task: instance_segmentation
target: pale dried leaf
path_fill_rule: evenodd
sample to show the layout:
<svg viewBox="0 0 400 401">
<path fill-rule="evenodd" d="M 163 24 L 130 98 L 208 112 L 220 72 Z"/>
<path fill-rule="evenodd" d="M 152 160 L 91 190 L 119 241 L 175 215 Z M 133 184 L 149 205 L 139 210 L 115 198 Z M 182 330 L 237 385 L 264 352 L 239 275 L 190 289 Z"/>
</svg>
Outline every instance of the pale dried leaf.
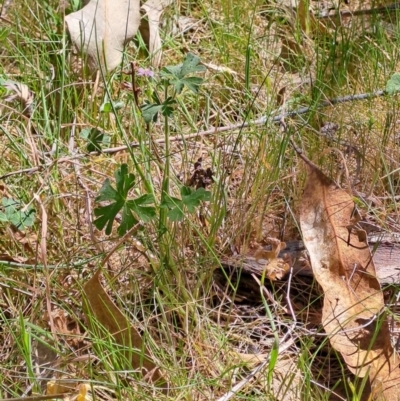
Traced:
<svg viewBox="0 0 400 401">
<path fill-rule="evenodd" d="M 232 75 L 238 75 L 238 73 L 230 68 L 226 66 L 221 65 L 217 65 L 213 63 L 202 63 L 206 68 L 214 72 L 219 73 L 228 73 Z"/>
<path fill-rule="evenodd" d="M 43 321 L 48 322 L 53 321 L 54 328 L 54 333 L 58 335 L 62 335 L 66 342 L 72 346 L 78 347 L 79 342 L 83 340 L 83 336 L 81 335 L 80 328 L 79 324 L 72 319 L 67 313 L 60 309 L 56 309 L 51 311 L 51 319 L 47 311 L 43 315 Z"/>
<path fill-rule="evenodd" d="M 265 275 L 268 279 L 273 281 L 282 279 L 286 274 L 289 270 L 290 268 L 289 264 L 282 260 L 282 259 L 279 258 L 272 261 L 267 265 L 265 267 Z"/>
<path fill-rule="evenodd" d="M 272 399 L 282 401 L 297 401 L 304 398 L 303 391 L 303 382 L 304 374 L 298 367 L 298 361 L 296 355 L 285 355 L 279 354 L 273 372 L 272 381 L 270 385 L 268 383 L 268 376 L 266 371 L 260 379 L 261 383 L 263 384 L 267 394 L 273 395 Z"/>
<path fill-rule="evenodd" d="M 76 379 L 72 380 L 67 378 L 61 378 L 59 379 L 52 380 L 46 384 L 46 395 L 53 395 L 55 399 L 61 398 L 67 401 L 90 401 L 93 399 L 90 391 L 94 386 L 86 383 L 82 383 L 76 386 Z"/>
<path fill-rule="evenodd" d="M 8 254 L 4 253 L 0 253 L 0 261 L 5 262 L 26 263 L 27 259 L 26 257 L 15 256 L 12 256 Z"/>
<path fill-rule="evenodd" d="M 78 386 L 78 390 L 79 392 L 76 398 L 76 401 L 87 401 L 92 399 L 93 398 L 89 396 L 89 392 L 91 389 L 90 385 L 82 383 Z"/>
<path fill-rule="evenodd" d="M 152 65 L 156 67 L 160 64 L 162 52 L 161 53 L 162 45 L 161 38 L 159 32 L 159 28 L 161 16 L 164 11 L 166 7 L 173 3 L 174 0 L 149 0 L 143 4 L 141 8 L 145 12 L 144 18 L 147 19 L 148 24 L 144 24 L 140 27 L 141 33 L 145 41 L 148 45 L 150 54 L 152 55 Z"/>
<path fill-rule="evenodd" d="M 286 62 L 285 67 L 289 67 L 294 70 L 295 64 L 298 59 L 304 52 L 304 51 L 297 41 L 292 38 L 291 34 L 284 34 L 284 33 L 279 36 L 281 36 L 282 44 L 281 51 L 279 56 L 279 60 Z"/>
<path fill-rule="evenodd" d="M 322 323 L 330 338 L 332 346 L 341 353 L 349 369 L 358 376 L 363 377 L 368 374 L 376 397 L 382 394 L 389 400 L 397 400 L 397 392 L 400 387 L 400 373 L 398 357 L 391 344 L 389 328 L 385 313 L 383 295 L 376 275 L 372 257 L 364 236 L 360 236 L 356 224 L 359 219 L 352 197 L 338 186 L 303 155 L 299 154 L 307 165 L 308 175 L 300 211 L 300 222 L 304 243 L 309 253 L 314 276 L 324 290 L 324 301 Z"/>
<path fill-rule="evenodd" d="M 275 280 L 280 279 L 286 274 L 290 267 L 286 261 L 279 257 L 280 251 L 286 247 L 286 243 L 274 238 L 267 238 L 266 241 L 267 244 L 271 245 L 272 250 L 268 251 L 261 247 L 254 252 L 254 257 L 258 263 L 262 259 L 267 261 L 264 268 L 265 276 L 269 279 L 274 281 Z"/>
<path fill-rule="evenodd" d="M 42 252 L 40 246 L 38 246 L 38 238 L 36 233 L 27 231 L 25 232 L 19 230 L 15 227 L 11 226 L 7 231 L 7 236 L 4 237 L 7 238 L 7 237 L 17 244 L 20 244 L 24 251 L 24 255 L 29 255 L 29 258 L 24 257 L 21 261 L 28 263 L 35 263 L 43 261 Z M 19 256 L 11 256 L 14 258 L 19 258 Z"/>
<path fill-rule="evenodd" d="M 4 100 L 7 102 L 11 102 L 16 100 L 20 102 L 23 108 L 23 114 L 29 118 L 30 118 L 33 112 L 33 108 L 34 94 L 29 89 L 27 85 L 19 82 L 8 80 L 3 85 L 10 93 Z"/>
<path fill-rule="evenodd" d="M 251 354 L 241 353 L 237 352 L 236 355 L 237 359 L 241 362 L 248 364 L 251 368 L 258 364 L 262 362 L 269 357 L 270 357 L 270 353 L 262 354 Z"/>
<path fill-rule="evenodd" d="M 110 71 L 120 64 L 125 44 L 135 36 L 140 24 L 140 0 L 91 0 L 80 10 L 70 14 L 65 17 L 65 21 L 72 41 L 78 50 L 87 55 L 89 69 L 94 71 L 101 66 Z"/>
<path fill-rule="evenodd" d="M 200 21 L 192 17 L 181 15 L 182 16 L 178 16 L 177 23 L 179 29 L 179 33 L 183 34 L 184 33 L 194 28 Z"/>
<path fill-rule="evenodd" d="M 66 380 L 65 378 L 60 378 L 62 379 L 57 379 L 49 381 L 46 386 L 46 394 L 49 395 L 56 395 L 68 393 L 75 391 L 75 384 L 74 382 L 70 380 Z"/>
</svg>

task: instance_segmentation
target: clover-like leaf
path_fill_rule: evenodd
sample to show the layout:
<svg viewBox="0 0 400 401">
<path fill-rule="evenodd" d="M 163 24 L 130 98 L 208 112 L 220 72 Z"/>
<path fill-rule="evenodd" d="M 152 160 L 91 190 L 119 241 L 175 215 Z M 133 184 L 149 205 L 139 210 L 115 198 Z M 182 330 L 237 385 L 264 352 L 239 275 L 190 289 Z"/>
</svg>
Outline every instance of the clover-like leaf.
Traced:
<svg viewBox="0 0 400 401">
<path fill-rule="evenodd" d="M 145 104 L 141 106 L 142 115 L 146 123 L 155 122 L 157 121 L 158 114 L 161 110 L 162 108 L 161 104 L 149 103 L 145 103 Z"/>
<path fill-rule="evenodd" d="M 177 93 L 181 93 L 185 85 L 190 91 L 197 93 L 199 87 L 203 81 L 203 79 L 198 77 L 187 77 L 187 75 L 199 72 L 205 71 L 205 67 L 200 64 L 200 58 L 189 52 L 182 63 L 178 65 L 174 66 L 169 66 L 165 67 L 161 72 L 161 76 L 169 80 L 170 83 L 174 86 Z"/>
<path fill-rule="evenodd" d="M 170 117 L 172 115 L 174 108 L 174 104 L 175 106 L 176 102 L 172 97 L 168 97 L 161 105 L 162 107 L 161 112 L 162 110 L 162 115 L 166 117 Z"/>
<path fill-rule="evenodd" d="M 201 201 L 209 201 L 211 198 L 211 192 L 201 188 L 195 190 L 191 188 L 186 186 L 182 186 L 181 191 L 181 199 L 173 197 L 167 197 L 161 207 L 165 207 L 170 209 L 167 215 L 171 221 L 179 221 L 183 219 L 185 215 L 185 209 L 190 213 L 195 213 L 196 207 L 200 206 Z"/>
<path fill-rule="evenodd" d="M 150 194 L 146 194 L 142 196 L 133 200 L 129 200 L 127 203 L 129 208 L 137 215 L 140 216 L 141 220 L 145 222 L 151 221 L 156 215 L 154 206 L 145 206 L 154 204 L 154 196 Z"/>
<path fill-rule="evenodd" d="M 204 66 L 198 63 L 200 63 L 200 58 L 192 53 L 188 53 L 186 56 L 184 61 L 182 65 L 181 72 L 182 77 L 184 77 L 189 74 L 200 72 L 202 72 L 206 70 L 205 66 Z"/>
<path fill-rule="evenodd" d="M 181 199 L 170 197 L 171 198 L 167 198 L 166 203 L 167 207 L 170 209 L 167 215 L 170 220 L 173 221 L 181 221 L 184 217 L 184 205 Z"/>
<path fill-rule="evenodd" d="M 201 201 L 209 201 L 211 198 L 211 192 L 207 191 L 203 188 L 199 188 L 195 190 L 192 188 L 185 186 L 183 186 L 181 190 L 182 201 L 187 208 L 190 213 L 194 212 L 196 207 L 200 206 Z"/>
<path fill-rule="evenodd" d="M 100 107 L 100 112 L 105 113 L 109 113 L 123 108 L 125 104 L 121 101 L 117 101 L 113 102 L 109 101 L 104 101 Z"/>
<path fill-rule="evenodd" d="M 386 90 L 387 94 L 392 95 L 400 91 L 400 74 L 398 73 L 396 73 L 392 75 L 392 76 L 387 82 L 386 86 Z"/>
<path fill-rule="evenodd" d="M 200 87 L 203 81 L 203 79 L 199 77 L 185 77 L 187 78 L 182 78 L 180 81 L 181 84 L 184 85 L 190 90 L 194 93 L 198 93 Z"/>
<path fill-rule="evenodd" d="M 81 139 L 82 138 L 88 142 L 86 148 L 88 152 L 101 151 L 102 146 L 108 146 L 110 143 L 110 136 L 101 131 L 96 128 L 91 128 L 89 129 L 83 129 L 80 135 Z"/>
<path fill-rule="evenodd" d="M 179 206 L 178 207 L 178 205 L 169 211 L 167 215 L 170 220 L 173 221 L 179 221 L 183 220 L 184 216 L 184 210 L 180 206 L 182 206 L 182 204 L 181 202 Z"/>
<path fill-rule="evenodd" d="M 35 219 L 35 210 L 32 206 L 26 207 L 19 201 L 9 198 L 2 198 L 2 205 L 4 208 L 4 212 L 0 212 L 0 221 L 4 222 L 8 222 L 14 225 L 18 229 L 23 229 L 27 227 L 31 227 L 34 223 Z"/>
<path fill-rule="evenodd" d="M 100 230 L 105 229 L 107 235 L 111 234 L 114 221 L 119 212 L 121 215 L 121 223 L 117 230 L 118 234 L 122 236 L 140 220 L 144 221 L 148 221 L 155 217 L 156 213 L 154 207 L 148 205 L 154 204 L 154 197 L 149 193 L 135 199 L 128 199 L 129 191 L 135 186 L 135 178 L 133 174 L 128 172 L 128 166 L 123 164 L 116 170 L 115 175 L 116 189 L 112 186 L 110 180 L 106 179 L 96 198 L 96 202 L 108 202 L 108 204 L 95 208 L 94 213 L 97 218 L 94 222 L 95 226 Z"/>
<path fill-rule="evenodd" d="M 153 97 L 154 103 L 146 103 L 141 106 L 142 115 L 146 123 L 155 122 L 157 121 L 159 111 L 164 116 L 168 117 L 172 115 L 176 101 L 171 97 L 169 97 L 162 102 L 159 98 L 155 92 L 152 97 Z"/>
</svg>

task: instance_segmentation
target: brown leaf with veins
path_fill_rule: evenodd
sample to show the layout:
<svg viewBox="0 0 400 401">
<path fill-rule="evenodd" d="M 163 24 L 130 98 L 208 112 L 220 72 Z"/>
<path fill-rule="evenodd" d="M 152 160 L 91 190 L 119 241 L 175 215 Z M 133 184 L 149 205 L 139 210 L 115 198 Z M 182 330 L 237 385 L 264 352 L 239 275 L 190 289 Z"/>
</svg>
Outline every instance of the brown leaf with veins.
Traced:
<svg viewBox="0 0 400 401">
<path fill-rule="evenodd" d="M 304 243 L 309 253 L 314 276 L 324 290 L 324 303 L 322 315 L 322 322 L 333 347 L 341 353 L 349 369 L 358 376 L 363 377 L 369 375 L 372 391 L 372 399 L 398 400 L 400 392 L 400 373 L 398 356 L 391 344 L 389 328 L 386 315 L 382 290 L 376 277 L 375 268 L 365 235 L 361 235 L 357 223 L 360 218 L 351 196 L 320 171 L 316 166 L 295 148 L 307 166 L 308 175 L 300 209 L 300 223 Z"/>
<path fill-rule="evenodd" d="M 262 248 L 257 249 L 254 255 L 254 257 L 258 263 L 261 258 L 268 261 L 264 268 L 266 277 L 271 280 L 275 280 L 280 279 L 286 274 L 290 267 L 288 263 L 283 259 L 279 257 L 280 251 L 286 247 L 286 243 L 282 242 L 278 239 L 268 237 L 265 241 L 269 246 L 270 244 L 273 249 L 269 251 Z"/>
<path fill-rule="evenodd" d="M 84 286 L 84 292 L 87 300 L 82 304 L 91 329 L 100 337 L 106 338 L 111 334 L 117 343 L 121 345 L 127 350 L 125 353 L 126 359 L 130 361 L 126 369 L 138 369 L 152 381 L 156 381 L 161 377 L 158 369 L 152 360 L 142 338 L 135 328 L 130 324 L 128 319 L 113 302 L 104 289 L 100 281 L 100 276 L 101 270 L 99 269 L 95 274 Z"/>
</svg>

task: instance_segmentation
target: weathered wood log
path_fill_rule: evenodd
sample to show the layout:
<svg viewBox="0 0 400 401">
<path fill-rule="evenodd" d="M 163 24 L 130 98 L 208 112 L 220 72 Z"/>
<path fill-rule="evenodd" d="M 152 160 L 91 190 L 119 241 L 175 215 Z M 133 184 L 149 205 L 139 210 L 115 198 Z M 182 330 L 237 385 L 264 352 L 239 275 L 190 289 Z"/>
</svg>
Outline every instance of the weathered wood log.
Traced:
<svg viewBox="0 0 400 401">
<path fill-rule="evenodd" d="M 377 277 L 381 285 L 394 284 L 400 284 L 400 243 L 390 241 L 383 239 L 370 237 L 369 244 L 376 270 Z M 293 264 L 293 270 L 295 275 L 313 276 L 311 265 L 307 263 L 308 259 L 306 251 L 302 241 L 288 241 L 285 249 L 281 251 L 279 257 L 284 257 L 288 255 Z M 256 259 L 250 255 L 240 255 L 223 259 L 222 266 L 228 266 L 232 268 L 242 268 L 243 272 L 254 273 L 261 275 L 267 261 L 259 260 L 257 263 Z"/>
</svg>

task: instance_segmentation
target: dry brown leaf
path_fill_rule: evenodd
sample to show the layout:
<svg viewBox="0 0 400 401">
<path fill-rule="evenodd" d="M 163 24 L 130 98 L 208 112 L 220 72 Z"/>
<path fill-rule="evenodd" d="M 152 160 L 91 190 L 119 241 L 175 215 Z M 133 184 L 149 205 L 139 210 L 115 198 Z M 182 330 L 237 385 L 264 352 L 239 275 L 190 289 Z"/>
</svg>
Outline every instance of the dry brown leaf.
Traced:
<svg viewBox="0 0 400 401">
<path fill-rule="evenodd" d="M 283 32 L 280 36 L 282 41 L 282 45 L 280 54 L 279 59 L 281 62 L 284 61 L 286 62 L 285 66 L 290 66 L 292 70 L 296 68 L 294 68 L 297 58 L 298 59 L 299 55 L 304 54 L 304 50 L 302 50 L 302 46 L 294 39 L 291 36 L 289 32 Z"/>
<path fill-rule="evenodd" d="M 60 379 L 52 380 L 46 384 L 46 395 L 53 395 L 55 400 L 61 398 L 67 401 L 90 401 L 93 399 L 90 395 L 90 390 L 94 387 L 86 383 L 84 384 L 82 383 L 76 386 L 76 380 L 62 378 Z"/>
<path fill-rule="evenodd" d="M 7 102 L 12 102 L 16 100 L 20 102 L 22 106 L 23 110 L 22 112 L 25 116 L 29 118 L 32 116 L 33 110 L 34 95 L 32 91 L 29 90 L 28 86 L 22 83 L 9 80 L 2 85 L 11 93 L 4 99 Z"/>
<path fill-rule="evenodd" d="M 324 24 L 320 21 L 310 12 L 309 1 L 303 0 L 299 0 L 297 4 L 295 18 L 288 17 L 288 24 L 280 29 L 279 36 L 282 44 L 280 53 L 279 60 L 283 65 L 286 70 L 293 72 L 302 70 L 301 63 L 298 62 L 302 59 L 311 65 L 314 65 L 315 53 L 315 45 L 312 38 L 319 35 L 325 35 L 329 33 Z M 299 27 L 302 33 L 299 36 Z"/>
<path fill-rule="evenodd" d="M 269 263 L 265 268 L 266 273 L 265 276 L 269 279 L 273 281 L 282 279 L 286 274 L 289 270 L 290 268 L 289 264 L 288 264 L 281 259 L 275 259 Z"/>
<path fill-rule="evenodd" d="M 279 401 L 297 401 L 304 398 L 304 393 L 302 379 L 304 377 L 304 373 L 299 369 L 297 356 L 292 354 L 279 354 L 273 370 L 274 374 L 273 375 L 271 384 L 268 383 L 268 375 L 266 371 L 260 381 L 263 384 L 267 394 L 271 394 L 273 399 Z"/>
<path fill-rule="evenodd" d="M 84 338 L 80 330 L 80 327 L 77 321 L 75 321 L 72 317 L 62 310 L 58 309 L 51 310 L 51 319 L 48 312 L 44 312 L 41 326 L 44 327 L 48 327 L 49 322 L 52 321 L 53 325 L 54 334 L 61 335 L 66 342 L 72 347 L 77 349 L 82 342 Z"/>
<path fill-rule="evenodd" d="M 0 261 L 5 262 L 9 262 L 22 263 L 26 262 L 27 258 L 16 256 L 12 256 L 5 253 L 0 253 Z"/>
<path fill-rule="evenodd" d="M 143 4 L 141 8 L 145 13 L 144 18 L 140 27 L 140 31 L 144 39 L 148 46 L 150 54 L 152 55 L 152 65 L 157 67 L 160 63 L 161 59 L 161 54 L 162 44 L 159 32 L 159 27 L 161 16 L 164 11 L 166 7 L 173 3 L 174 0 L 149 0 Z"/>
<path fill-rule="evenodd" d="M 264 259 L 268 261 L 264 268 L 266 277 L 271 280 L 275 280 L 280 279 L 286 274 L 290 267 L 286 261 L 279 257 L 280 251 L 286 247 L 286 243 L 274 238 L 267 238 L 265 242 L 271 246 L 273 250 L 269 251 L 262 248 L 257 249 L 254 255 L 254 257 L 258 263 L 259 259 Z"/>
<path fill-rule="evenodd" d="M 376 275 L 372 257 L 364 236 L 359 236 L 359 229 L 355 227 L 359 218 L 352 197 L 338 186 L 303 155 L 298 153 L 307 165 L 308 175 L 300 210 L 300 222 L 304 243 L 309 253 L 314 276 L 324 290 L 324 303 L 322 315 L 322 323 L 329 336 L 332 346 L 341 353 L 350 370 L 361 378 L 369 374 L 374 400 L 384 396 L 386 400 L 397 400 L 400 389 L 400 373 L 398 357 L 391 344 L 389 328 L 385 313 L 383 295 Z"/>
<path fill-rule="evenodd" d="M 135 36 L 140 24 L 140 0 L 91 0 L 80 10 L 66 16 L 65 20 L 71 39 L 78 51 L 87 54 L 88 60 L 88 67 L 92 72 L 101 67 L 105 67 L 108 71 L 113 69 L 122 61 L 122 54 L 125 44 Z"/>
<path fill-rule="evenodd" d="M 46 394 L 49 395 L 56 395 L 68 393 L 75 391 L 76 385 L 76 383 L 70 379 L 69 380 L 65 378 L 60 378 L 62 379 L 57 379 L 49 381 L 46 386 Z"/>
<path fill-rule="evenodd" d="M 41 249 L 38 246 L 38 239 L 36 233 L 27 231 L 25 232 L 18 230 L 15 226 L 11 226 L 6 229 L 6 234 L 3 234 L 3 240 L 7 239 L 16 245 L 20 245 L 24 252 L 24 256 L 22 257 L 18 255 L 10 256 L 9 254 L 10 262 L 13 258 L 15 262 L 32 264 L 43 261 Z M 6 245 L 4 250 L 7 252 L 10 249 L 12 249 L 10 245 Z M 1 256 L 5 260 L 7 253 Z"/>
<path fill-rule="evenodd" d="M 117 343 L 127 349 L 132 350 L 127 357 L 131 359 L 131 365 L 126 369 L 138 369 L 151 380 L 155 382 L 161 377 L 158 369 L 152 360 L 142 338 L 135 328 L 130 324 L 127 318 L 117 307 L 113 302 L 104 289 L 100 281 L 100 268 L 95 274 L 84 286 L 84 292 L 86 297 L 86 301 L 83 305 L 86 316 L 90 325 L 91 329 L 101 336 L 98 324 L 100 325 L 112 335 Z M 93 324 L 93 317 L 98 321 Z"/>
</svg>

